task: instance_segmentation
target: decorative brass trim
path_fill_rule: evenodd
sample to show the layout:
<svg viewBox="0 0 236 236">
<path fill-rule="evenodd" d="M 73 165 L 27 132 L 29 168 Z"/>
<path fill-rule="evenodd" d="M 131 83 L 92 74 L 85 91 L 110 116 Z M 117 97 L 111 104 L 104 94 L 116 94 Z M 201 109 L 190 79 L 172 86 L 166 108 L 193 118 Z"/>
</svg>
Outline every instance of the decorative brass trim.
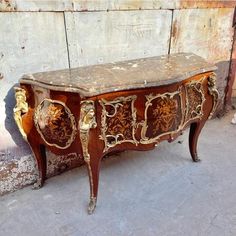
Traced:
<svg viewBox="0 0 236 236">
<path fill-rule="evenodd" d="M 41 137 L 47 145 L 52 146 L 54 146 L 60 149 L 65 149 L 69 147 L 71 145 L 75 138 L 77 132 L 76 123 L 75 119 L 69 108 L 63 102 L 46 98 L 44 98 L 36 108 L 34 114 L 34 120 L 35 126 L 37 130 Z M 66 146 L 60 146 L 54 143 L 51 143 L 46 140 L 43 134 L 40 129 L 39 125 L 40 113 L 42 108 L 41 105 L 46 101 L 50 102 L 48 103 L 56 104 L 54 103 L 59 104 L 63 106 L 70 120 L 72 129 L 72 132 L 69 139 L 67 141 L 65 145 Z"/>
<path fill-rule="evenodd" d="M 90 201 L 88 207 L 88 214 L 92 214 L 94 211 L 96 207 L 97 198 L 95 197 L 90 197 Z"/>
<path fill-rule="evenodd" d="M 203 115 L 203 105 L 206 99 L 205 100 L 204 92 L 202 88 L 202 83 L 206 78 L 206 76 L 204 76 L 199 80 L 193 80 L 185 84 L 185 88 L 186 100 L 186 104 L 185 117 L 184 119 L 185 121 L 183 125 L 184 126 L 190 121 L 197 119 L 201 119 Z M 195 113 L 195 116 L 193 118 L 187 119 L 189 117 L 187 117 L 189 113 L 190 107 L 190 105 L 188 93 L 187 89 L 190 87 L 193 87 L 200 95 L 201 93 L 201 104 L 198 104 L 196 108 L 194 108 L 191 114 L 194 113 Z M 200 85 L 200 88 L 197 88 L 197 85 Z"/>
<path fill-rule="evenodd" d="M 96 128 L 97 125 L 95 116 L 95 112 L 94 101 L 88 100 L 84 100 L 86 101 L 81 101 L 81 105 L 80 118 L 79 124 L 80 136 L 82 147 L 84 159 L 87 162 L 91 161 L 90 160 L 90 156 L 88 150 L 89 132 L 90 129 L 92 128 Z"/>
<path fill-rule="evenodd" d="M 88 208 L 88 213 L 91 214 L 94 210 L 96 206 L 96 197 L 94 197 L 93 186 L 93 179 L 91 167 L 90 162 L 90 155 L 88 150 L 89 138 L 89 132 L 91 128 L 96 128 L 97 126 L 95 114 L 95 110 L 94 101 L 90 100 L 81 101 L 80 119 L 79 123 L 80 137 L 82 148 L 84 160 L 87 163 L 90 181 L 90 193 L 91 191 L 90 202 Z"/>
<path fill-rule="evenodd" d="M 23 89 L 18 87 L 14 87 L 15 93 L 16 104 L 13 110 L 14 115 L 14 119 L 16 123 L 21 134 L 26 141 L 27 141 L 27 136 L 25 132 L 24 131 L 22 121 L 22 115 L 28 112 L 29 108 L 28 109 L 28 104 L 26 100 L 26 91 Z"/>
<path fill-rule="evenodd" d="M 208 90 L 210 95 L 213 96 L 213 103 L 212 110 L 208 118 L 209 119 L 211 119 L 216 109 L 218 102 L 219 97 L 219 93 L 216 86 L 216 75 L 217 74 L 213 73 L 208 77 Z"/>
<path fill-rule="evenodd" d="M 137 145 L 139 143 L 138 142 L 135 137 L 136 125 L 136 108 L 134 107 L 134 103 L 137 97 L 136 95 L 131 95 L 133 96 L 123 97 L 118 97 L 114 100 L 110 101 L 108 101 L 104 99 L 99 100 L 100 105 L 102 106 L 101 127 L 101 132 L 100 139 L 104 140 L 105 146 L 103 152 L 106 152 L 108 149 L 125 142 L 129 142 Z M 107 123 L 106 121 L 107 117 L 113 117 L 117 114 L 117 110 L 119 106 L 123 106 L 122 102 L 128 102 L 126 101 L 131 101 L 132 122 L 131 124 L 132 128 L 132 138 L 134 139 L 125 139 L 123 134 L 111 135 L 106 135 L 106 133 L 108 129 Z M 107 113 L 106 106 L 110 106 L 114 108 L 114 112 L 111 114 Z M 114 140 L 112 143 L 108 142 L 108 138 L 113 138 Z M 123 139 L 119 140 L 118 139 L 120 138 L 124 138 Z"/>
<path fill-rule="evenodd" d="M 179 95 L 180 98 L 181 108 L 180 108 L 182 111 L 183 107 L 182 95 L 181 88 L 183 87 L 180 87 L 179 90 L 171 93 L 167 92 L 162 94 L 158 94 L 156 95 L 150 94 L 146 96 L 147 102 L 146 100 L 145 107 L 145 120 L 138 124 L 142 126 L 141 133 L 141 138 L 140 142 L 141 144 L 145 144 L 158 143 L 160 138 L 165 135 L 166 135 L 170 134 L 171 136 L 181 130 L 184 119 L 184 117 L 183 117 L 177 130 L 168 132 L 165 132 L 153 138 L 150 138 L 146 137 L 146 133 L 148 128 L 148 123 L 147 125 L 148 117 L 147 113 L 149 107 L 152 106 L 152 101 L 155 99 L 159 98 L 163 99 L 169 97 L 167 98 L 172 98 L 176 95 Z"/>
</svg>

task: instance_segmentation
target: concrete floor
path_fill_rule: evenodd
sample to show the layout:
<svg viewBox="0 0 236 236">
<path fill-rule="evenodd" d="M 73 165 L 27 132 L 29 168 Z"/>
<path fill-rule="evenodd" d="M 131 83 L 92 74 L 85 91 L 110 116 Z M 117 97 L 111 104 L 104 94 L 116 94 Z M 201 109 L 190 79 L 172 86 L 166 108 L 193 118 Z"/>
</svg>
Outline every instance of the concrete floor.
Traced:
<svg viewBox="0 0 236 236">
<path fill-rule="evenodd" d="M 61 235 L 91 236 L 98 235 L 116 236 L 121 235 L 160 236 L 204 236 L 236 236 L 236 126 L 229 124 L 234 112 L 230 113 L 222 119 L 216 119 L 208 122 L 201 134 L 199 142 L 199 155 L 203 161 L 199 163 L 193 163 L 188 152 L 188 131 L 174 142 L 170 144 L 166 142 L 160 144 L 154 151 L 142 152 L 128 152 L 106 159 L 102 163 L 98 203 L 95 213 L 90 216 L 86 211 L 89 189 L 86 167 L 78 168 L 48 180 L 42 189 L 33 191 L 30 187 L 24 189 L 0 198 L 0 235 L 2 236 Z"/>
</svg>

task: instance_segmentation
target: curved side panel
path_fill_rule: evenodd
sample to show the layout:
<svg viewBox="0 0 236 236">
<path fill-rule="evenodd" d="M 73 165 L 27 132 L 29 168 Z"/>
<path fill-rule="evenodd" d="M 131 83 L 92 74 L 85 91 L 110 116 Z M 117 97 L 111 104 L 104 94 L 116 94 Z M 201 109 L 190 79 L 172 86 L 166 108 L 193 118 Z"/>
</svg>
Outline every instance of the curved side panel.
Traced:
<svg viewBox="0 0 236 236">
<path fill-rule="evenodd" d="M 164 135 L 170 134 L 171 135 L 177 132 L 181 129 L 183 121 L 182 111 L 183 109 L 183 105 L 181 88 L 180 86 L 179 90 L 171 93 L 168 92 L 160 94 L 155 94 L 157 95 L 150 94 L 146 96 L 147 100 L 145 106 L 145 119 L 142 123 L 141 138 L 140 143 L 145 144 L 149 144 L 153 143 L 158 142 L 160 138 Z"/>
<path fill-rule="evenodd" d="M 136 108 L 134 107 L 134 103 L 137 97 L 136 95 L 126 97 L 118 97 L 114 100 L 108 101 L 104 99 L 99 100 L 99 102 L 102 107 L 102 115 L 101 132 L 100 139 L 104 140 L 105 145 L 104 152 L 110 149 L 108 148 L 114 147 L 119 144 L 129 142 L 127 143 L 132 143 L 136 145 L 139 144 L 135 137 L 136 119 Z"/>
<path fill-rule="evenodd" d="M 55 100 L 48 99 L 44 99 L 37 107 L 34 114 L 34 122 L 37 130 L 44 142 L 50 146 L 54 146 L 61 149 L 65 149 L 69 147 L 74 140 L 77 132 L 75 119 L 69 108 L 62 102 Z"/>
</svg>

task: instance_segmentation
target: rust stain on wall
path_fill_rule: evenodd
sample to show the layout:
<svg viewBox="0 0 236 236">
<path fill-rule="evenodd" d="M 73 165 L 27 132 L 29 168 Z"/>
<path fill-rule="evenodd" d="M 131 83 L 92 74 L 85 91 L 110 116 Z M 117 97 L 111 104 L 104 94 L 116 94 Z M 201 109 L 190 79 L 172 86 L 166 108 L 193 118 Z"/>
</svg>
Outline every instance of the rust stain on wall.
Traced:
<svg viewBox="0 0 236 236">
<path fill-rule="evenodd" d="M 235 7 L 234 14 L 233 22 L 232 26 L 234 27 L 234 33 L 232 50 L 230 68 L 229 72 L 228 83 L 226 89 L 226 96 L 225 101 L 226 109 L 232 105 L 231 97 L 234 96 L 236 97 L 236 9 Z"/>
<path fill-rule="evenodd" d="M 235 7 L 236 3 L 236 1 L 232 1 L 228 0 L 224 1 L 210 0 L 191 0 L 193 1 L 180 0 L 178 5 L 177 8 L 211 8 L 231 8 Z"/>
<path fill-rule="evenodd" d="M 3 11 L 15 11 L 15 3 L 14 5 L 13 1 L 9 0 L 0 0 L 0 12 Z"/>
<path fill-rule="evenodd" d="M 236 1 L 232 0 L 232 1 L 228 0 L 224 1 L 218 0 L 219 1 L 207 0 L 152 0 L 149 1 L 145 0 L 115 0 L 107 1 L 99 0 L 95 1 L 79 0 L 74 0 L 75 10 L 81 11 L 85 9 L 89 11 L 98 10 L 129 10 L 162 9 L 166 10 L 169 9 L 182 9 L 186 8 L 190 9 L 197 8 L 232 8 L 236 5 Z"/>
<path fill-rule="evenodd" d="M 137 10 L 166 9 L 178 9 L 209 8 L 232 8 L 236 6 L 236 1 L 232 0 L 182 0 L 112 0 L 108 1 L 100 0 L 90 0 L 92 1 L 84 0 L 0 0 L 0 11 L 78 11 L 82 12 L 87 11 L 94 11 L 133 10 Z"/>
<path fill-rule="evenodd" d="M 175 44 L 177 39 L 178 39 L 179 35 L 179 31 L 178 24 L 177 20 L 175 19 L 173 22 L 172 28 L 171 37 L 173 41 L 174 42 L 171 42 Z"/>
<path fill-rule="evenodd" d="M 235 31 L 234 42 L 232 53 L 230 68 L 228 82 L 226 90 L 226 97 L 225 101 L 226 105 L 231 106 L 231 99 L 232 95 L 235 96 L 236 96 L 233 92 L 235 92 L 236 91 L 236 82 L 235 84 L 236 78 L 236 41 L 236 33 Z M 233 91 L 234 89 L 235 91 Z"/>
</svg>

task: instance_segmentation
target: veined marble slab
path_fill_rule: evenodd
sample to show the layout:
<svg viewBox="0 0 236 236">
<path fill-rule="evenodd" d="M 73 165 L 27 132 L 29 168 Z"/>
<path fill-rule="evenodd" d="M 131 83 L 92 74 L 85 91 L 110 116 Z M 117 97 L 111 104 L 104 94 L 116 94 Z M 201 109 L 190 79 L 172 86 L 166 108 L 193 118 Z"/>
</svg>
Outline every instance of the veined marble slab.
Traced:
<svg viewBox="0 0 236 236">
<path fill-rule="evenodd" d="M 175 54 L 154 57 L 104 64 L 54 71 L 37 73 L 30 75 L 24 75 L 20 80 L 21 83 L 32 84 L 51 89 L 63 91 L 78 92 L 81 96 L 88 97 L 110 92 L 134 89 L 151 87 L 169 84 L 183 80 L 200 73 L 216 70 L 217 68 L 215 65 L 208 63 L 201 57 L 191 53 L 179 53 Z"/>
</svg>

